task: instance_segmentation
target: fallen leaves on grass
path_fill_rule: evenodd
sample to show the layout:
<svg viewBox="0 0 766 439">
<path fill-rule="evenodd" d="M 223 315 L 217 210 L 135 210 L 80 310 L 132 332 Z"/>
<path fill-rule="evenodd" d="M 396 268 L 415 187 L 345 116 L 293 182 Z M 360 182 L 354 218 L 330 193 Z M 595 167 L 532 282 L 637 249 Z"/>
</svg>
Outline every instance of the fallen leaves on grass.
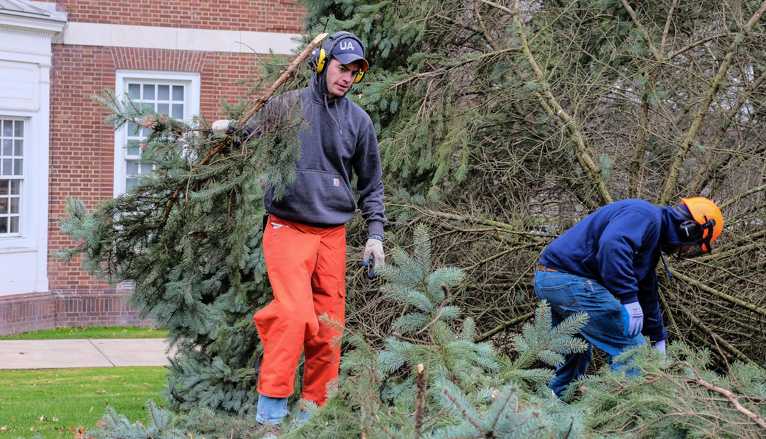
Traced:
<svg viewBox="0 0 766 439">
<path fill-rule="evenodd" d="M 73 433 L 74 431 L 74 438 L 77 439 L 93 439 L 95 438 L 91 437 L 86 436 L 86 432 L 83 427 L 79 426 L 75 428 L 73 425 L 69 427 Z"/>
</svg>

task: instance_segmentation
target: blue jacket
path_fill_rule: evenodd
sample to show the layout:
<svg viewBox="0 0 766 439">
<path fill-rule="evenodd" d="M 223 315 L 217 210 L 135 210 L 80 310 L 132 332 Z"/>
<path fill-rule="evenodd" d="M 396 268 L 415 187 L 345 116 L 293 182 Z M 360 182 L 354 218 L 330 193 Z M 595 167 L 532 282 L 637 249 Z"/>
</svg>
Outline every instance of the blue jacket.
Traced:
<svg viewBox="0 0 766 439">
<path fill-rule="evenodd" d="M 625 199 L 605 206 L 588 216 L 555 240 L 543 252 L 539 262 L 554 269 L 595 280 L 608 289 L 621 303 L 626 304 L 638 301 L 644 313 L 643 334 L 648 336 L 654 341 L 665 340 L 667 336 L 659 307 L 658 288 L 656 269 L 661 253 L 661 244 L 676 245 L 683 243 L 678 234 L 678 226 L 686 219 L 672 207 L 659 207 L 643 200 Z"/>
<path fill-rule="evenodd" d="M 371 234 L 383 235 L 383 225 L 386 221 L 383 199 L 382 171 L 376 134 L 370 117 L 364 110 L 344 96 L 327 100 L 325 76 L 314 73 L 309 87 L 285 93 L 271 100 L 264 110 L 281 112 L 300 110 L 305 122 L 298 127 L 298 136 L 301 146 L 300 158 L 296 162 L 296 173 L 294 182 L 285 188 L 284 194 L 278 201 L 274 199 L 274 188 L 268 188 L 264 199 L 266 211 L 286 219 L 316 226 L 337 226 L 345 223 L 353 217 L 358 206 Z M 352 190 L 352 173 L 357 176 L 356 187 L 358 199 L 354 197 Z M 258 121 L 254 119 L 248 126 L 250 132 L 259 130 Z"/>
</svg>

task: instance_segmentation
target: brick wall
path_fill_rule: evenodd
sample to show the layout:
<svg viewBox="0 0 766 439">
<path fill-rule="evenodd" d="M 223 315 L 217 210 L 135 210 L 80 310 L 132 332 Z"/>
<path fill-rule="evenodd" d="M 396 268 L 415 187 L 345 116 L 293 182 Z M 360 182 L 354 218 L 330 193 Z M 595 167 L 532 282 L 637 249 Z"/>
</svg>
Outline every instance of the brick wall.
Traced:
<svg viewBox="0 0 766 439">
<path fill-rule="evenodd" d="M 103 122 L 108 113 L 90 98 L 116 86 L 116 70 L 144 70 L 200 73 L 200 111 L 202 116 L 211 121 L 221 117 L 220 99 L 234 101 L 246 94 L 247 88 L 234 82 L 251 76 L 259 57 L 251 53 L 206 52 L 54 44 L 51 74 L 51 104 L 48 249 L 52 252 L 74 244 L 58 230 L 57 218 L 63 217 L 67 197 L 78 197 L 89 208 L 113 196 L 114 178 L 114 129 Z M 213 7 L 209 2 L 168 0 L 153 1 L 141 0 L 50 0 L 67 13 L 69 22 L 81 22 L 163 27 L 286 33 L 301 33 L 304 11 L 295 0 L 265 0 L 259 1 L 221 0 Z M 124 304 L 129 292 L 93 278 L 80 268 L 80 260 L 67 265 L 49 255 L 48 260 L 49 292 L 0 297 L 0 335 L 66 326 L 91 325 L 150 325 L 150 320 L 138 320 L 136 312 Z"/>
<path fill-rule="evenodd" d="M 46 293 L 38 293 L 10 296 L 0 296 L 0 335 L 5 335 L 61 327 L 84 326 L 152 326 L 151 319 L 139 319 L 136 311 L 125 305 L 126 290 L 113 289 L 99 292 L 86 292 L 72 291 L 60 294 Z"/>
<path fill-rule="evenodd" d="M 117 69 L 200 72 L 200 114 L 209 120 L 221 118 L 220 98 L 233 101 L 247 93 L 247 87 L 235 84 L 237 80 L 250 77 L 259 56 L 252 54 L 199 52 L 111 47 L 54 45 L 51 81 L 51 107 L 49 251 L 74 244 L 58 230 L 57 218 L 64 216 L 66 197 L 77 197 L 90 208 L 113 195 L 114 173 L 114 129 L 103 121 L 108 113 L 90 98 L 106 89 L 114 89 Z M 133 311 L 123 306 L 127 291 L 117 290 L 103 281 L 96 280 L 81 269 L 79 260 L 67 265 L 49 255 L 48 266 L 50 294 L 16 296 L 0 301 L 0 334 L 64 326 L 118 324 L 140 324 Z"/>
<path fill-rule="evenodd" d="M 203 29 L 228 30 L 242 30 L 264 32 L 291 33 L 300 33 L 305 9 L 298 6 L 296 0 L 263 0 L 253 1 L 231 0 L 219 0 L 213 3 L 205 1 L 150 0 L 57 0 L 59 9 L 66 11 L 70 22 L 103 23 L 125 25 L 173 27 Z"/>
<path fill-rule="evenodd" d="M 102 92 L 106 88 L 115 89 L 116 69 L 159 70 L 201 73 L 201 115 L 211 121 L 221 117 L 220 98 L 232 100 L 245 95 L 247 88 L 235 84 L 235 80 L 248 77 L 258 57 L 252 54 L 191 52 L 148 49 L 56 45 L 54 51 L 52 82 L 50 168 L 49 249 L 55 251 L 73 243 L 60 233 L 56 219 L 63 216 L 67 197 L 79 197 L 90 209 L 99 201 L 113 197 L 114 169 L 114 129 L 103 122 L 108 113 L 92 100 L 91 96 Z M 66 266 L 52 256 L 49 260 L 49 280 L 51 292 L 104 290 L 109 288 L 105 283 L 96 281 L 80 269 L 78 261 Z"/>
</svg>

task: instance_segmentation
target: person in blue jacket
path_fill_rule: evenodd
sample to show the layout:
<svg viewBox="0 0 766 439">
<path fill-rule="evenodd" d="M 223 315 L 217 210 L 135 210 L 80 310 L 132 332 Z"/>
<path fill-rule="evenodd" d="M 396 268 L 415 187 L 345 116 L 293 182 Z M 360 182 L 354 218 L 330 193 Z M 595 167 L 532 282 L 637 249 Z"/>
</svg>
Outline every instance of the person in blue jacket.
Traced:
<svg viewBox="0 0 766 439">
<path fill-rule="evenodd" d="M 588 321 L 580 334 L 590 343 L 587 351 L 567 355 L 564 364 L 559 366 L 549 388 L 560 398 L 568 385 L 586 372 L 592 357 L 592 345 L 607 353 L 607 359 L 614 370 L 620 368 L 622 364 L 613 364 L 612 359 L 627 348 L 645 344 L 644 336 L 648 337 L 657 349 L 664 352 L 667 335 L 659 306 L 658 287 L 656 268 L 662 254 L 690 257 L 697 254 L 710 252 L 711 242 L 719 236 L 723 227 L 723 219 L 719 208 L 709 198 L 683 198 L 679 207 L 656 206 L 646 201 L 635 199 L 621 200 L 602 207 L 582 220 L 548 245 L 542 253 L 534 279 L 534 288 L 538 299 L 547 301 L 551 308 L 554 326 L 573 314 L 583 311 L 589 315 Z"/>
</svg>

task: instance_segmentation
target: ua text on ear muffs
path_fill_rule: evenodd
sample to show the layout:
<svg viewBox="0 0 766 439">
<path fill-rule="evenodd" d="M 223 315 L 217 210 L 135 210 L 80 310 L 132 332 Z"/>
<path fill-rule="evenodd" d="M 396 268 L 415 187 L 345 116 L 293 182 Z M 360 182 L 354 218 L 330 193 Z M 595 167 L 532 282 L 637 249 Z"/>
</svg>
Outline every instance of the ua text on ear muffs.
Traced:
<svg viewBox="0 0 766 439">
<path fill-rule="evenodd" d="M 353 33 L 341 31 L 334 33 L 328 37 L 328 41 L 323 45 L 321 49 L 314 49 L 309 58 L 309 62 L 317 74 L 323 72 L 335 45 L 340 39 L 354 39 L 362 48 L 363 54 L 365 51 L 363 43 Z M 354 84 L 361 82 L 365 74 L 365 72 L 360 69 L 353 81 Z"/>
</svg>

